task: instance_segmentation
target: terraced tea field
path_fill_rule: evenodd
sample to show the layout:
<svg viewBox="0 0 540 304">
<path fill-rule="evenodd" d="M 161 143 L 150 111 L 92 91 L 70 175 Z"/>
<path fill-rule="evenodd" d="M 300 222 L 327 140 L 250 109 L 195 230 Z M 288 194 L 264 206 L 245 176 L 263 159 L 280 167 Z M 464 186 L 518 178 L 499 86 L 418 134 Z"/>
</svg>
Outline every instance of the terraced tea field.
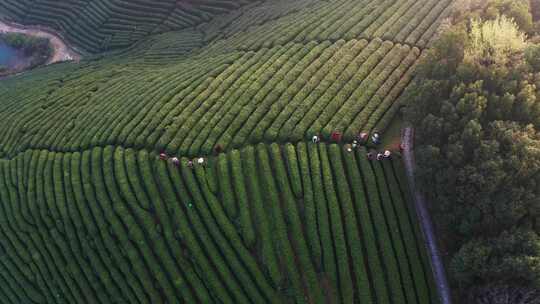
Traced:
<svg viewBox="0 0 540 304">
<path fill-rule="evenodd" d="M 363 148 L 351 154 L 337 145 L 301 143 L 297 145 L 260 144 L 210 158 L 205 165 L 189 168 L 185 158 L 179 168 L 149 152 L 110 146 L 72 153 L 59 153 L 42 150 L 29 150 L 9 161 L 0 162 L 0 181 L 2 252 L 0 277 L 2 281 L 2 299 L 14 302 L 65 302 L 116 303 L 126 300 L 130 303 L 223 302 L 284 302 L 286 297 L 295 302 L 323 302 L 326 297 L 346 303 L 429 303 L 434 294 L 429 285 L 429 268 L 423 255 L 421 240 L 415 237 L 417 230 L 403 179 L 400 161 L 368 162 Z"/>
<path fill-rule="evenodd" d="M 163 0 L 159 1 L 139 0 L 135 1 L 115 0 L 95 0 L 91 1 L 71 0 L 56 1 L 52 0 L 2 0 L 0 4 L 0 15 L 8 20 L 30 25 L 44 25 L 63 32 L 69 41 L 76 44 L 86 51 L 94 53 L 112 49 L 125 47 L 151 34 L 193 27 L 207 21 L 211 20 L 213 16 L 233 10 L 254 1 L 250 0 L 207 0 L 187 1 Z"/>
<path fill-rule="evenodd" d="M 55 64 L 1 80 L 0 91 L 0 303 L 409 303 L 438 303 L 432 275 L 399 156 L 385 161 L 367 161 L 365 146 L 348 153 L 349 143 L 361 132 L 384 132 L 403 106 L 402 92 L 414 77 L 417 63 L 450 10 L 451 1 L 421 0 L 170 1 L 137 0 L 39 1 L 0 0 L 0 18 L 27 24 L 42 24 L 58 30 L 67 40 L 88 53 L 80 63 Z M 315 134 L 324 140 L 318 144 L 310 142 Z M 160 160 L 159 153 L 166 153 L 172 159 Z M 193 167 L 188 166 L 188 159 L 196 159 Z M 179 165 L 173 165 L 172 157 L 178 157 Z M 336 144 L 335 134 L 344 135 Z"/>
</svg>

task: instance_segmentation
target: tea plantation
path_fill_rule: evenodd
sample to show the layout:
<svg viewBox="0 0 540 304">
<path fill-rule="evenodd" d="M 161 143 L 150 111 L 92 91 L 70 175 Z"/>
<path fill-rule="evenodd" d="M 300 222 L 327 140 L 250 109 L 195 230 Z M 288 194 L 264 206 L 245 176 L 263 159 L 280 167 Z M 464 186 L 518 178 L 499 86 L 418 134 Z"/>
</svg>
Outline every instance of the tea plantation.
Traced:
<svg viewBox="0 0 540 304">
<path fill-rule="evenodd" d="M 151 34 L 193 27 L 204 22 L 211 20 L 213 16 L 236 9 L 255 0 L 206 0 L 188 1 L 162 0 L 158 1 L 142 0 L 133 1 L 119 0 L 61 0 L 2 0 L 0 4 L 0 15 L 8 20 L 24 24 L 49 26 L 56 30 L 62 31 L 70 42 L 77 44 L 83 50 L 94 53 L 115 48 L 122 48 Z"/>
<path fill-rule="evenodd" d="M 416 65 L 446 16 L 451 13 L 451 0 L 344 0 L 206 1 L 40 0 L 0 0 L 0 20 L 50 26 L 86 54 L 82 62 L 54 64 L 0 80 L 0 303 L 437 303 L 437 293 L 400 159 L 369 162 L 365 146 L 347 151 L 360 132 L 383 132 L 390 126 L 405 101 L 399 97 L 414 77 Z M 320 136 L 322 143 L 311 143 L 312 136 Z"/>
</svg>

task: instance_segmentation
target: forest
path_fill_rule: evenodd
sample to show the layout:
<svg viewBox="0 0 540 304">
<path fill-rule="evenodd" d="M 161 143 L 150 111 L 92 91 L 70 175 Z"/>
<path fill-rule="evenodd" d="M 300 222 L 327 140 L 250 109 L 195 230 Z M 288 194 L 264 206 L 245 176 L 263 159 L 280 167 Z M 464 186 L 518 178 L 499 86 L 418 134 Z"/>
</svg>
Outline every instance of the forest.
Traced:
<svg viewBox="0 0 540 304">
<path fill-rule="evenodd" d="M 508 297 L 513 300 L 508 303 L 538 303 L 540 288 L 540 54 L 538 12 L 532 9 L 538 7 L 538 2 L 518 1 L 495 0 L 491 1 L 462 1 L 445 30 L 419 67 L 418 79 L 408 90 L 407 118 L 416 126 L 417 140 L 418 177 L 431 200 L 431 207 L 442 243 L 448 253 L 448 272 L 457 292 L 471 303 L 494 303 Z"/>
</svg>

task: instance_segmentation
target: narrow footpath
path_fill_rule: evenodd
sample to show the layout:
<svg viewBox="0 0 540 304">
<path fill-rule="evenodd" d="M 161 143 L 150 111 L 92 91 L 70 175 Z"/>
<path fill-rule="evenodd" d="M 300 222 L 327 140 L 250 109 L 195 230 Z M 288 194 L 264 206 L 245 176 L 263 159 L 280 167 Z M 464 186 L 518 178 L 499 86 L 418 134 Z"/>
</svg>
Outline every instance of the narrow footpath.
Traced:
<svg viewBox="0 0 540 304">
<path fill-rule="evenodd" d="M 414 129 L 410 127 L 405 127 L 402 133 L 403 158 L 409 186 L 413 195 L 416 210 L 424 236 L 425 246 L 428 250 L 433 273 L 436 284 L 441 301 L 441 304 L 452 304 L 450 290 L 441 256 L 437 245 L 433 225 L 429 213 L 427 209 L 425 197 L 421 191 L 416 187 L 415 176 L 414 138 Z"/>
<path fill-rule="evenodd" d="M 78 61 L 81 59 L 81 55 L 68 45 L 62 37 L 49 28 L 38 26 L 27 26 L 0 21 L 0 33 L 7 33 L 9 32 L 26 34 L 32 36 L 43 38 L 48 38 L 53 49 L 53 54 L 46 64 L 50 64 L 58 62 L 69 61 Z"/>
</svg>

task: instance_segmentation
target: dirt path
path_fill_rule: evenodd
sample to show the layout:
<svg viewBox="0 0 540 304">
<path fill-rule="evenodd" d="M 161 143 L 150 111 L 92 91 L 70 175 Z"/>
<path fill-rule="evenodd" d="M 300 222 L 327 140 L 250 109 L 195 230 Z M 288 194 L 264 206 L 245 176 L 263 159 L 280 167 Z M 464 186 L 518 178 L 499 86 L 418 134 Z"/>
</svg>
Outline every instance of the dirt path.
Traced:
<svg viewBox="0 0 540 304">
<path fill-rule="evenodd" d="M 402 134 L 403 153 L 403 157 L 405 164 L 405 168 L 410 188 L 413 195 L 416 210 L 421 226 L 424 235 L 425 245 L 428 251 L 436 285 L 438 288 L 441 304 L 452 304 L 450 290 L 441 256 L 437 246 L 433 225 L 427 208 L 425 198 L 422 192 L 416 188 L 416 184 L 414 176 L 415 166 L 414 149 L 414 130 L 410 127 L 405 127 Z"/>
<path fill-rule="evenodd" d="M 52 30 L 45 27 L 37 26 L 27 26 L 0 21 L 0 33 L 10 32 L 21 33 L 37 37 L 48 38 L 53 49 L 53 54 L 46 64 L 50 64 L 65 61 L 78 61 L 81 59 L 81 55 L 66 43 L 60 36 Z"/>
</svg>

